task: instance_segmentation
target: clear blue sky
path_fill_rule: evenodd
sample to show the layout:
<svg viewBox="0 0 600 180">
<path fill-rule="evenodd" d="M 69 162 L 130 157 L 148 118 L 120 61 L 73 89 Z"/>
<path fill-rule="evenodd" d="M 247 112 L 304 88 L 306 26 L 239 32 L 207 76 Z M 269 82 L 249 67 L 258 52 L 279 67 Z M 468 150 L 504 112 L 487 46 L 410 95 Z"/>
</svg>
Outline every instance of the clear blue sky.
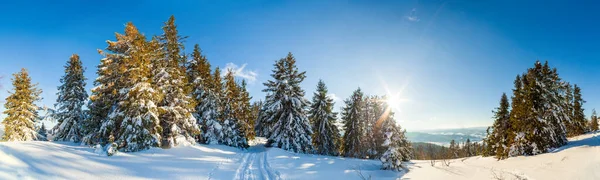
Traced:
<svg viewBox="0 0 600 180">
<path fill-rule="evenodd" d="M 213 66 L 225 67 L 230 62 L 240 67 L 246 63 L 243 73 L 251 77 L 254 72 L 257 79 L 247 87 L 256 100 L 264 98 L 262 82 L 269 80 L 273 62 L 291 51 L 298 60 L 298 68 L 307 71 L 307 78 L 302 84 L 310 99 L 319 79 L 323 79 L 337 99 L 337 111 L 347 96 L 359 86 L 368 94 L 386 94 L 385 87 L 409 100 L 399 104 L 401 110 L 396 116 L 401 125 L 409 130 L 491 125 L 492 110 L 497 106 L 502 92 L 510 93 L 514 77 L 532 65 L 536 59 L 549 60 L 551 65 L 558 68 L 561 77 L 582 87 L 587 116 L 591 109 L 599 106 L 600 52 L 598 48 L 600 33 L 598 4 L 594 1 L 579 1 L 570 3 L 565 1 L 344 1 L 190 1 L 60 1 L 0 1 L 0 75 L 4 76 L 0 83 L 4 87 L 0 94 L 0 99 L 5 99 L 10 88 L 10 75 L 23 67 L 29 69 L 33 80 L 44 90 L 42 104 L 53 105 L 65 62 L 74 53 L 79 54 L 87 68 L 88 85 L 90 89 L 101 57 L 96 50 L 106 48 L 105 40 L 114 40 L 114 33 L 123 31 L 125 22 L 131 21 L 146 35 L 160 34 L 162 24 L 172 14 L 176 16 L 180 34 L 189 36 L 186 43 L 189 53 L 193 45 L 198 42 Z"/>
</svg>

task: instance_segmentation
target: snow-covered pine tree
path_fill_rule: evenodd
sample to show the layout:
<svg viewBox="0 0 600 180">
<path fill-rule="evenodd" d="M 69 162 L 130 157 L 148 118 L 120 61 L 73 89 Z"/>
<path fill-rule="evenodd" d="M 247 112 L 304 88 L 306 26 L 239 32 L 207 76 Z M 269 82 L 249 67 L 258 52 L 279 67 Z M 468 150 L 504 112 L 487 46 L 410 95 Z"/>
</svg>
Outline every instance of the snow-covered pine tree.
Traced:
<svg viewBox="0 0 600 180">
<path fill-rule="evenodd" d="M 266 89 L 262 90 L 267 94 L 265 102 L 266 111 L 261 116 L 261 123 L 265 123 L 268 129 L 268 141 L 267 145 L 281 148 L 285 150 L 301 153 L 311 153 L 314 149 L 312 145 L 312 127 L 308 119 L 306 110 L 309 104 L 308 100 L 304 99 L 304 90 L 301 89 L 300 84 L 305 78 L 305 72 L 300 72 L 296 66 L 296 60 L 290 52 L 286 57 L 281 59 L 274 64 L 275 68 L 272 75 L 273 79 L 265 83 Z"/>
<path fill-rule="evenodd" d="M 590 131 L 595 132 L 593 131 L 598 131 L 599 128 L 598 119 L 595 109 L 592 110 L 592 114 L 591 116 L 589 125 L 590 127 Z"/>
<path fill-rule="evenodd" d="M 114 142 L 117 144 L 120 151 L 131 152 L 147 149 L 152 146 L 159 146 L 160 142 L 162 129 L 159 124 L 159 114 L 156 104 L 159 95 L 152 85 L 152 73 L 150 67 L 153 58 L 157 57 L 156 53 L 159 48 L 159 43 L 155 40 L 148 42 L 143 34 L 141 34 L 131 22 L 126 25 L 125 32 L 125 36 L 121 40 L 126 43 L 128 49 L 122 58 L 125 69 L 123 76 L 128 80 L 118 92 L 119 102 L 117 107 L 108 117 L 119 123 L 119 131 Z"/>
<path fill-rule="evenodd" d="M 240 108 L 238 108 L 240 105 L 240 93 L 239 86 L 236 84 L 232 70 L 227 70 L 225 78 L 224 100 L 222 109 L 221 116 L 224 119 L 223 124 L 223 136 L 222 143 L 229 146 L 241 148 L 248 148 L 247 138 L 245 136 L 245 126 L 239 118 L 240 112 Z"/>
<path fill-rule="evenodd" d="M 244 125 L 245 135 L 245 136 L 248 140 L 252 140 L 255 138 L 256 134 L 254 128 L 256 118 L 252 115 L 252 105 L 249 103 L 252 98 L 246 88 L 247 85 L 245 80 L 242 80 L 242 81 L 239 88 L 240 89 L 239 106 L 239 118 L 242 125 Z"/>
<path fill-rule="evenodd" d="M 396 125 L 395 121 L 393 118 L 393 112 L 389 112 L 387 116 L 382 122 L 382 126 L 384 134 L 385 139 L 382 146 L 386 147 L 386 151 L 383 154 L 380 159 L 382 163 L 382 169 L 386 170 L 403 171 L 401 170 L 406 167 L 401 163 L 404 161 L 410 161 L 412 154 L 412 149 L 410 143 L 406 138 L 405 133 L 400 126 Z"/>
<path fill-rule="evenodd" d="M 38 135 L 38 140 L 41 141 L 47 141 L 47 130 L 44 123 L 42 123 L 42 124 L 37 131 Z"/>
<path fill-rule="evenodd" d="M 23 68 L 20 72 L 13 74 L 12 82 L 13 90 L 7 98 L 4 106 L 5 108 L 4 114 L 6 115 L 2 122 L 4 126 L 4 131 L 3 140 L 10 141 L 28 141 L 37 140 L 38 134 L 36 131 L 35 122 L 38 118 L 38 109 L 41 109 L 34 103 L 40 99 L 41 90 L 37 88 L 37 84 L 32 84 L 31 79 L 28 74 L 27 70 Z"/>
<path fill-rule="evenodd" d="M 343 137 L 342 155 L 347 157 L 351 157 L 360 158 L 362 154 L 362 145 L 361 138 L 363 135 L 364 125 L 363 121 L 362 112 L 364 104 L 363 99 L 364 101 L 363 95 L 364 96 L 360 88 L 354 91 L 350 98 L 345 100 L 345 106 L 342 111 L 342 119 L 344 126 L 345 131 Z"/>
<path fill-rule="evenodd" d="M 189 96 L 186 90 L 187 79 L 185 69 L 183 65 L 186 61 L 181 52 L 184 47 L 182 42 L 184 38 L 179 35 L 175 22 L 174 16 L 171 16 L 162 28 L 164 32 L 159 38 L 161 47 L 163 51 L 162 56 L 156 60 L 154 69 L 155 73 L 154 80 L 155 85 L 162 98 L 158 104 L 160 121 L 163 129 L 162 144 L 162 148 L 169 148 L 185 142 L 178 141 L 186 141 L 190 143 L 195 143 L 195 136 L 199 134 L 200 130 L 197 124 L 197 121 L 193 115 L 195 105 L 193 99 Z"/>
<path fill-rule="evenodd" d="M 196 101 L 196 105 L 194 109 L 193 115 L 197 121 L 198 126 L 201 128 L 201 134 L 197 138 L 198 142 L 206 143 L 206 139 L 202 138 L 208 133 L 208 127 L 207 123 L 210 121 L 215 121 L 216 105 L 215 97 L 209 97 L 211 93 L 212 78 L 211 73 L 210 64 L 204 55 L 202 55 L 202 52 L 198 44 L 196 44 L 193 51 L 192 55 L 192 59 L 188 63 L 187 69 L 188 81 L 192 88 L 191 93 L 192 98 Z M 217 142 L 217 139 L 213 138 L 215 143 Z"/>
<path fill-rule="evenodd" d="M 317 154 L 335 156 L 339 155 L 339 144 L 340 135 L 338 129 L 335 124 L 335 122 L 337 119 L 337 113 L 333 112 L 334 104 L 333 99 L 327 96 L 328 91 L 325 83 L 321 80 L 319 80 L 316 91 L 314 94 L 311 106 L 309 112 L 309 118 L 313 125 L 313 136 L 312 134 L 313 145 Z"/>
<path fill-rule="evenodd" d="M 382 145 L 385 140 L 385 133 L 382 124 L 386 117 L 390 118 L 390 113 L 393 113 L 392 110 L 387 103 L 387 97 L 385 96 L 381 97 L 375 96 L 374 102 L 372 105 L 372 109 L 373 113 L 372 114 L 376 117 L 369 123 L 373 126 L 371 131 L 373 139 L 369 144 L 375 146 L 376 153 L 375 153 L 373 158 L 380 158 L 387 149 L 387 148 Z"/>
<path fill-rule="evenodd" d="M 223 138 L 223 131 L 222 127 L 223 121 L 221 116 L 222 108 L 222 102 L 223 98 L 222 96 L 223 86 L 219 67 L 216 67 L 214 73 L 207 84 L 208 90 L 207 96 L 205 100 L 200 103 L 204 106 L 200 108 L 203 114 L 203 121 L 205 121 L 203 126 L 201 142 L 207 144 L 216 144 L 220 143 Z"/>
<path fill-rule="evenodd" d="M 117 110 L 121 96 L 120 90 L 124 88 L 127 81 L 129 81 L 124 75 L 128 68 L 125 59 L 130 48 L 131 38 L 124 34 L 115 33 L 116 41 L 106 40 L 107 44 L 106 51 L 97 50 L 104 57 L 98 67 L 97 73 L 98 77 L 95 79 L 94 84 L 88 105 L 89 113 L 88 117 L 83 124 L 84 134 L 83 143 L 94 146 L 97 144 L 106 145 L 114 142 L 119 135 L 121 122 L 120 119 L 108 117 Z"/>
<path fill-rule="evenodd" d="M 587 132 L 586 122 L 585 117 L 583 105 L 585 102 L 582 98 L 581 92 L 581 88 L 575 84 L 573 87 L 573 110 L 572 108 L 573 113 L 571 119 L 571 121 L 568 127 L 568 135 L 571 136 L 575 136 L 580 135 L 586 132 Z"/>
<path fill-rule="evenodd" d="M 251 106 L 251 111 L 252 119 L 254 119 L 254 126 L 255 136 L 264 136 L 263 132 L 262 131 L 262 126 L 259 125 L 263 124 L 259 121 L 261 120 L 260 116 L 263 108 L 263 104 L 264 104 L 262 100 L 257 100 L 259 101 L 254 101 Z"/>
<path fill-rule="evenodd" d="M 518 92 L 521 98 L 513 99 L 513 105 L 518 105 L 511 110 L 511 123 L 514 130 L 514 134 L 509 152 L 509 156 L 527 155 L 533 155 L 548 152 L 551 148 L 555 148 L 566 144 L 566 125 L 571 121 L 569 113 L 564 103 L 567 102 L 565 92 L 566 83 L 561 81 L 559 77 L 556 69 L 551 69 L 546 62 L 543 66 L 538 60 L 534 67 L 529 69 L 521 78 L 522 84 L 522 89 Z"/>
<path fill-rule="evenodd" d="M 486 138 L 487 143 L 489 143 L 491 148 L 489 151 L 496 156 L 497 159 L 503 159 L 508 157 L 508 149 L 505 147 L 508 147 L 508 140 L 511 126 L 510 121 L 510 105 L 507 97 L 504 92 L 501 98 L 499 107 L 494 110 L 494 123 L 491 127 L 492 131 Z"/>
<path fill-rule="evenodd" d="M 363 158 L 374 158 L 377 154 L 377 146 L 374 135 L 374 126 L 378 118 L 374 111 L 377 104 L 378 97 L 374 96 L 365 96 L 363 101 L 364 103 L 363 107 L 361 111 L 362 117 L 363 119 L 361 120 L 363 124 L 362 127 L 365 128 L 361 131 L 363 132 L 361 139 L 362 143 L 361 156 Z"/>
<path fill-rule="evenodd" d="M 52 130 L 53 134 L 53 141 L 63 141 L 80 142 L 84 133 L 83 128 L 83 123 L 85 116 L 82 108 L 88 97 L 87 91 L 85 89 L 86 83 L 86 79 L 83 74 L 85 70 L 82 66 L 82 62 L 77 54 L 73 54 L 65 67 L 65 74 L 60 81 L 62 85 L 58 87 L 58 97 L 55 106 L 56 112 L 55 117 L 58 122 Z"/>
</svg>

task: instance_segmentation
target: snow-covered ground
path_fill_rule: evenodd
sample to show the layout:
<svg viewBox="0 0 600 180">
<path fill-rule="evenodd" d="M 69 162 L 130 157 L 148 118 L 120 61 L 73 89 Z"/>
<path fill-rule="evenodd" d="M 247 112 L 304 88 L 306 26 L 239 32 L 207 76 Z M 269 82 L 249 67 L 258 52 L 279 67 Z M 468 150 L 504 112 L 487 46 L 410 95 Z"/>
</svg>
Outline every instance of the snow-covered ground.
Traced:
<svg viewBox="0 0 600 180">
<path fill-rule="evenodd" d="M 165 179 L 349 179 L 361 179 L 359 172 L 366 178 L 370 176 L 374 179 L 600 179 L 600 132 L 584 135 L 570 139 L 569 144 L 550 153 L 528 157 L 518 157 L 500 161 L 487 157 L 475 157 L 451 160 L 450 166 L 445 166 L 439 161 L 435 166 L 431 166 L 429 161 L 414 161 L 410 163 L 408 174 L 380 170 L 381 165 L 380 161 L 292 153 L 275 148 L 264 148 L 264 138 L 252 143 L 252 147 L 244 151 L 222 145 L 201 145 L 178 147 L 166 150 L 156 148 L 136 153 L 119 153 L 111 158 L 94 153 L 94 149 L 69 143 L 43 142 L 0 142 L 0 179 Z"/>
<path fill-rule="evenodd" d="M 347 159 L 343 158 L 292 153 L 275 148 L 264 148 L 264 139 L 251 143 L 252 147 L 244 151 L 231 147 L 219 145 L 201 145 L 178 147 L 166 150 L 155 148 L 145 151 L 134 153 L 119 153 L 111 157 L 95 153 L 94 149 L 70 143 L 44 142 L 40 141 L 28 142 L 0 142 L 0 179 L 329 179 L 333 178 L 360 179 L 356 170 L 360 169 L 363 174 L 373 174 L 378 179 L 394 179 L 401 176 L 401 173 L 380 170 L 381 162 L 372 160 Z"/>
<path fill-rule="evenodd" d="M 516 157 L 498 161 L 490 157 L 472 157 L 468 158 L 451 160 L 450 166 L 445 166 L 439 161 L 433 168 L 428 161 L 413 161 L 409 172 L 401 178 L 406 179 L 493 179 L 555 179 L 559 180 L 570 179 L 600 179 L 600 132 L 570 138 L 570 143 L 550 153 L 526 157 Z"/>
</svg>

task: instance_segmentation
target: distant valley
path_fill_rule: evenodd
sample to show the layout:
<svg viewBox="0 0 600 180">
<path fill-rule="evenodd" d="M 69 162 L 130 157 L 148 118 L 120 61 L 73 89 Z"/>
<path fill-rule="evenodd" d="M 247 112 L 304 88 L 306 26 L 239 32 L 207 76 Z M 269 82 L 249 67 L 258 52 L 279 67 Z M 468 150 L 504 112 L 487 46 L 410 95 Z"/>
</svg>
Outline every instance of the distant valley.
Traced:
<svg viewBox="0 0 600 180">
<path fill-rule="evenodd" d="M 413 142 L 423 142 L 432 143 L 440 145 L 448 145 L 452 139 L 458 142 L 463 142 L 469 139 L 473 142 L 477 142 L 482 140 L 485 136 L 487 127 L 474 127 L 472 128 L 464 128 L 450 129 L 428 130 L 406 132 L 406 135 L 409 140 Z"/>
</svg>

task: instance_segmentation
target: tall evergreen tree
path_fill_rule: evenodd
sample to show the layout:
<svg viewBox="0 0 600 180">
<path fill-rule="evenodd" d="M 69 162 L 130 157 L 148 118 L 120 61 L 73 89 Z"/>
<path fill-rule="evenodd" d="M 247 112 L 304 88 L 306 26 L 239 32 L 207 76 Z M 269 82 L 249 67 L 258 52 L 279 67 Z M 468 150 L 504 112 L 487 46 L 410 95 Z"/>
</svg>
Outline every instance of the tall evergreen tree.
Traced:
<svg viewBox="0 0 600 180">
<path fill-rule="evenodd" d="M 44 123 L 42 123 L 42 124 L 37 131 L 38 135 L 38 140 L 42 141 L 46 141 L 47 139 L 47 130 Z"/>
<path fill-rule="evenodd" d="M 32 84 L 31 80 L 26 69 L 22 68 L 20 72 L 13 74 L 12 82 L 13 90 L 7 98 L 4 105 L 5 109 L 4 113 L 6 116 L 2 122 L 4 126 L 4 132 L 3 139 L 7 141 L 28 141 L 37 140 L 38 134 L 35 127 L 35 122 L 39 117 L 37 112 L 39 108 L 34 102 L 41 100 L 40 96 L 41 90 L 37 88 L 37 84 Z"/>
<path fill-rule="evenodd" d="M 571 136 L 575 136 L 580 135 L 586 132 L 587 131 L 586 127 L 586 123 L 583 105 L 585 102 L 582 98 L 581 92 L 581 88 L 576 85 L 574 85 L 573 90 L 573 115 L 572 113 L 571 121 L 568 127 L 568 135 Z"/>
<path fill-rule="evenodd" d="M 157 57 L 156 53 L 159 46 L 158 42 L 155 40 L 148 42 L 132 23 L 127 23 L 125 30 L 125 35 L 122 40 L 128 46 L 128 50 L 123 55 L 123 62 L 125 69 L 123 76 L 127 79 L 122 88 L 118 90 L 118 106 L 109 114 L 109 119 L 114 122 L 118 122 L 118 127 L 114 141 L 118 146 L 119 150 L 129 152 L 143 150 L 153 146 L 159 146 L 160 142 L 162 129 L 159 123 L 159 111 L 156 103 L 159 99 L 159 95 L 152 84 L 152 73 L 150 64 L 154 61 L 152 59 Z"/>
<path fill-rule="evenodd" d="M 321 79 L 318 83 L 316 92 L 314 94 L 311 106 L 310 105 L 309 118 L 312 123 L 313 121 L 313 136 L 312 134 L 313 145 L 317 154 L 336 156 L 339 154 L 339 144 L 340 135 L 338 129 L 335 124 L 337 113 L 333 112 L 334 103 L 332 99 L 326 96 L 328 92 L 327 88 Z"/>
<path fill-rule="evenodd" d="M 522 88 L 518 93 L 520 98 L 513 100 L 513 105 L 518 105 L 518 107 L 514 107 L 511 112 L 515 112 L 511 117 L 511 122 L 513 129 L 514 137 L 511 141 L 509 156 L 528 155 L 533 155 L 546 152 L 550 149 L 564 145 L 567 141 L 566 136 L 566 123 L 571 121 L 569 113 L 564 104 L 566 97 L 564 93 L 566 85 L 559 77 L 556 69 L 551 69 L 546 62 L 543 66 L 538 60 L 534 67 L 529 69 L 521 78 L 522 84 Z"/>
<path fill-rule="evenodd" d="M 589 127 L 590 125 L 590 131 L 598 131 L 599 127 L 598 119 L 595 109 L 592 112 L 592 114 L 590 120 Z"/>
<path fill-rule="evenodd" d="M 294 152 L 308 153 L 313 151 L 312 140 L 312 129 L 305 110 L 310 103 L 304 97 L 304 92 L 299 85 L 305 78 L 305 72 L 300 72 L 296 66 L 296 60 L 290 52 L 286 58 L 281 59 L 275 63 L 275 68 L 272 75 L 273 79 L 263 84 L 267 87 L 262 91 L 267 93 L 265 104 L 266 110 L 261 116 L 261 123 L 266 123 L 268 128 L 268 145 L 277 147 Z"/>
<path fill-rule="evenodd" d="M 214 126 L 216 122 L 216 100 L 211 88 L 213 82 L 211 74 L 210 64 L 202 52 L 198 44 L 195 44 L 191 59 L 188 63 L 187 70 L 188 80 L 192 88 L 191 93 L 193 99 L 197 102 L 194 111 L 193 115 L 197 121 L 197 123 L 201 128 L 201 133 L 197 138 L 199 142 L 206 143 L 207 139 L 203 138 L 209 133 L 209 120 L 211 126 Z M 215 144 L 220 138 L 210 135 L 211 139 Z M 214 133 L 214 129 L 210 129 L 210 133 Z"/>
<path fill-rule="evenodd" d="M 96 72 L 98 76 L 94 81 L 94 88 L 90 91 L 92 92 L 88 106 L 89 112 L 88 117 L 83 124 L 84 133 L 83 142 L 89 145 L 101 144 L 104 145 L 114 141 L 115 134 L 117 126 L 115 126 L 116 122 L 108 117 L 109 113 L 116 109 L 118 98 L 118 90 L 124 85 L 123 77 L 121 76 L 125 69 L 124 62 L 123 64 L 124 54 L 128 48 L 125 42 L 125 36 L 117 33 L 116 36 L 117 41 L 107 41 L 108 47 L 105 49 L 109 52 L 98 50 L 99 53 L 104 56 L 99 65 Z"/>
<path fill-rule="evenodd" d="M 404 168 L 403 161 L 410 161 L 412 156 L 412 148 L 410 143 L 407 139 L 405 135 L 405 131 L 402 130 L 400 126 L 396 125 L 395 121 L 393 117 L 393 113 L 387 107 L 387 111 L 388 112 L 384 113 L 384 118 L 382 124 L 384 135 L 384 141 L 382 145 L 387 148 L 380 159 L 382 163 L 382 169 L 387 170 L 391 170 L 400 171 Z"/>
<path fill-rule="evenodd" d="M 505 147 L 508 147 L 508 140 L 511 129 L 510 116 L 510 105 L 507 97 L 505 93 L 501 97 L 500 104 L 498 108 L 494 112 L 494 117 L 495 121 L 492 127 L 492 132 L 488 135 L 486 141 L 490 144 L 490 148 L 491 153 L 495 155 L 497 159 L 502 159 L 508 157 L 508 149 Z M 518 79 L 516 83 L 520 83 L 520 79 Z"/>
<path fill-rule="evenodd" d="M 342 111 L 342 119 L 344 126 L 345 131 L 343 137 L 342 155 L 348 157 L 354 157 L 358 158 L 362 156 L 362 151 L 363 147 L 362 145 L 361 138 L 363 135 L 364 125 L 363 121 L 362 112 L 361 114 L 364 105 L 363 100 L 363 94 L 360 88 L 354 91 L 350 98 L 345 100 L 345 106 Z"/>
<path fill-rule="evenodd" d="M 60 81 L 62 85 L 58 87 L 58 94 L 57 103 L 55 104 L 56 110 L 55 118 L 58 120 L 58 124 L 53 129 L 53 141 L 64 141 L 79 142 L 82 138 L 82 134 L 84 134 L 83 123 L 85 116 L 82 108 L 88 97 L 88 95 L 85 89 L 86 83 L 86 79 L 83 74 L 85 70 L 83 67 L 78 55 L 73 54 L 65 67 L 65 74 Z"/>
<path fill-rule="evenodd" d="M 200 133 L 195 117 L 192 114 L 194 106 L 193 99 L 188 96 L 186 87 L 187 79 L 185 69 L 183 66 L 186 60 L 181 52 L 184 47 L 182 42 L 184 38 L 179 35 L 175 22 L 174 16 L 171 16 L 162 28 L 164 32 L 159 38 L 161 47 L 163 51 L 162 56 L 155 65 L 156 74 L 154 77 L 154 82 L 162 98 L 158 104 L 159 115 L 163 129 L 162 140 L 162 144 L 163 148 L 169 148 L 183 142 L 178 141 L 186 141 L 191 143 L 195 142 L 195 136 Z"/>
<path fill-rule="evenodd" d="M 222 143 L 229 146 L 241 148 L 248 148 L 247 139 L 245 136 L 246 127 L 240 119 L 240 103 L 239 101 L 241 92 L 238 86 L 235 81 L 232 70 L 228 70 L 228 71 L 225 77 L 225 88 L 224 97 L 225 97 L 222 110 L 221 115 L 224 120 L 223 125 L 223 136 Z"/>
<path fill-rule="evenodd" d="M 238 106 L 239 111 L 239 115 L 240 123 L 244 126 L 245 132 L 245 136 L 248 140 L 252 140 L 254 139 L 256 134 L 255 133 L 254 127 L 256 119 L 252 113 L 252 106 L 250 103 L 251 98 L 252 98 L 246 88 L 247 85 L 245 80 L 242 80 L 240 87 L 239 86 L 240 91 L 239 100 L 238 98 L 239 104 L 239 108 Z"/>
</svg>

